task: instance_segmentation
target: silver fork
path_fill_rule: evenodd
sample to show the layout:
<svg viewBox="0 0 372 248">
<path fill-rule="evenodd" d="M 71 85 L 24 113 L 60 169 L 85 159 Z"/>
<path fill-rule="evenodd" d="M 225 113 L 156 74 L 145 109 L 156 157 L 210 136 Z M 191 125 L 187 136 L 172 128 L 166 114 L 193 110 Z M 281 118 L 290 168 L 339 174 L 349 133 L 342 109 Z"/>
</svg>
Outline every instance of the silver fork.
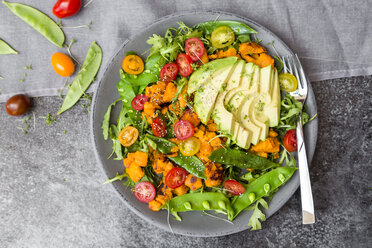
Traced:
<svg viewBox="0 0 372 248">
<path fill-rule="evenodd" d="M 310 179 L 306 151 L 305 147 L 303 131 L 302 110 L 298 118 L 296 131 L 297 141 L 298 158 L 300 179 L 301 199 L 303 220 L 303 224 L 311 224 L 315 223 L 315 219 L 313 199 Z M 308 81 L 306 77 L 302 66 L 298 58 L 297 53 L 293 56 L 281 57 L 284 65 L 283 72 L 288 72 L 292 74 L 297 78 L 298 82 L 298 89 L 294 92 L 289 93 L 296 99 L 294 100 L 300 101 L 303 105 L 307 97 L 308 87 Z"/>
</svg>

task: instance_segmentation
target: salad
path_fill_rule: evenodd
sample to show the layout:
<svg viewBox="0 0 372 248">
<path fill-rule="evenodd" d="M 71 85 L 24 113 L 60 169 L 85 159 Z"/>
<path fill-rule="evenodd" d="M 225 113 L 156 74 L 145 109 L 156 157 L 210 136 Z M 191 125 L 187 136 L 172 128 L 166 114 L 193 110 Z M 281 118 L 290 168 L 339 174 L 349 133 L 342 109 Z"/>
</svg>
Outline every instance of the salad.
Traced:
<svg viewBox="0 0 372 248">
<path fill-rule="evenodd" d="M 104 117 L 102 125 L 104 139 L 112 139 L 113 150 L 109 158 L 123 161 L 123 172 L 117 174 L 114 178 L 108 179 L 106 183 L 123 180 L 124 185 L 131 187 L 136 198 L 154 211 L 167 210 L 178 220 L 182 220 L 179 212 L 194 211 L 204 211 L 212 210 L 226 215 L 228 221 L 232 221 L 244 210 L 254 210 L 248 224 L 253 230 L 261 228 L 261 221 L 265 220 L 265 216 L 260 207 L 268 208 L 268 203 L 278 189 L 288 181 L 296 170 L 296 162 L 291 153 L 297 150 L 295 128 L 298 115 L 303 106 L 286 93 L 297 90 L 297 79 L 290 73 L 281 73 L 282 63 L 278 58 L 278 54 L 270 55 L 261 41 L 254 39 L 256 31 L 244 24 L 236 21 L 221 20 L 201 23 L 191 28 L 179 21 L 178 28 L 169 27 L 164 36 L 155 34 L 146 41 L 152 47 L 144 54 L 138 54 L 134 51 L 126 52 L 120 72 L 121 80 L 116 84 L 120 98 L 110 105 Z M 118 118 L 115 123 L 111 118 L 111 109 L 120 104 L 121 110 Z M 304 123 L 311 120 L 304 110 L 302 111 Z"/>
</svg>

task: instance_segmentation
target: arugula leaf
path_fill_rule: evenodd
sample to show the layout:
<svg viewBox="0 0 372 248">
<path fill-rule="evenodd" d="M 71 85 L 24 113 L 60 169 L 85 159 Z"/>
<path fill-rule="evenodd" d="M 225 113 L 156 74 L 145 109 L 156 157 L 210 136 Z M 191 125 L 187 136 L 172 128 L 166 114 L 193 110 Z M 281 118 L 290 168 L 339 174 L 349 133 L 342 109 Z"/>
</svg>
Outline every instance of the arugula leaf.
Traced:
<svg viewBox="0 0 372 248">
<path fill-rule="evenodd" d="M 248 226 L 252 227 L 251 228 L 251 231 L 261 229 L 261 224 L 260 220 L 263 221 L 267 220 L 265 215 L 259 208 L 259 204 L 260 204 L 266 209 L 268 209 L 268 205 L 266 201 L 262 198 L 258 200 L 257 201 L 255 205 L 254 210 L 254 211 L 250 219 L 249 218 Z"/>
<path fill-rule="evenodd" d="M 109 124 L 111 112 L 112 107 L 121 99 L 119 99 L 113 102 L 113 103 L 109 105 L 108 109 L 105 114 L 104 117 L 104 119 L 102 123 L 103 135 L 105 140 L 107 140 L 109 132 Z"/>
<path fill-rule="evenodd" d="M 115 177 L 111 178 L 112 179 L 108 178 L 103 184 L 105 184 L 111 183 L 118 180 L 122 180 L 127 177 L 129 177 L 129 175 L 124 171 L 123 170 L 123 174 L 116 173 Z"/>
</svg>

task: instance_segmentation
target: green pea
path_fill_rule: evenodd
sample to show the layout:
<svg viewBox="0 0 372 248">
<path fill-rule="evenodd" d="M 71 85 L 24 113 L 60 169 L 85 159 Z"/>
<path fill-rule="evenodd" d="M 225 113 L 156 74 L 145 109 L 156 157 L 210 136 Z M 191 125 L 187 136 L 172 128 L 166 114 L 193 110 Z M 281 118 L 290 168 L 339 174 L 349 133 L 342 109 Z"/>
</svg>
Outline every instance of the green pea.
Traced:
<svg viewBox="0 0 372 248">
<path fill-rule="evenodd" d="M 15 50 L 8 44 L 4 41 L 0 39 L 0 54 L 17 54 L 19 53 Z"/>
<path fill-rule="evenodd" d="M 208 201 L 203 201 L 202 204 L 205 209 L 208 210 L 210 209 L 210 205 Z"/>
<path fill-rule="evenodd" d="M 265 192 L 268 193 L 270 190 L 270 184 L 265 184 L 264 187 Z"/>
<path fill-rule="evenodd" d="M 285 178 L 283 174 L 279 174 L 279 180 L 283 182 L 285 181 Z"/>
<path fill-rule="evenodd" d="M 193 209 L 192 208 L 191 203 L 189 202 L 185 202 L 184 205 L 185 208 L 189 210 Z"/>
<path fill-rule="evenodd" d="M 102 59 L 102 51 L 100 47 L 94 41 L 90 47 L 87 54 L 81 69 L 76 77 L 72 83 L 61 107 L 58 113 L 58 115 L 62 113 L 73 106 L 81 97 L 93 81 L 100 67 Z"/>
<path fill-rule="evenodd" d="M 248 197 L 251 203 L 254 202 L 256 197 L 254 193 L 252 192 L 248 194 Z"/>
<path fill-rule="evenodd" d="M 218 201 L 218 204 L 221 209 L 226 209 L 226 203 L 223 201 Z"/>
<path fill-rule="evenodd" d="M 65 40 L 65 36 L 61 28 L 49 17 L 40 11 L 30 6 L 18 3 L 11 3 L 4 1 L 2 2 L 16 15 L 33 28 L 41 34 L 52 43 L 58 47 L 62 48 Z"/>
</svg>

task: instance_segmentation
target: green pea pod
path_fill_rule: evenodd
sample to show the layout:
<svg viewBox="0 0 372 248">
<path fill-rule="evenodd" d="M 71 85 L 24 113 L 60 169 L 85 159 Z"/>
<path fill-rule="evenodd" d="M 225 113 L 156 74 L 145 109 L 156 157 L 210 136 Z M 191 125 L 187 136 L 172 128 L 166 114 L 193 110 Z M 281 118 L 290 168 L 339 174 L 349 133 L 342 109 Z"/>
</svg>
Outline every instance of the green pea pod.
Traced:
<svg viewBox="0 0 372 248">
<path fill-rule="evenodd" d="M 11 3 L 4 1 L 2 2 L 16 15 L 46 38 L 52 43 L 58 47 L 62 48 L 65 40 L 65 36 L 61 28 L 49 17 L 40 11 L 30 6 L 18 3 Z"/>
<path fill-rule="evenodd" d="M 274 168 L 279 166 L 279 164 L 273 162 L 267 159 L 249 152 L 245 152 L 240 150 L 233 149 L 229 149 L 221 148 L 222 149 L 217 149 L 213 151 L 209 157 L 210 160 L 214 162 L 223 164 L 228 165 L 232 165 L 241 168 L 246 169 L 250 169 L 265 170 L 270 168 Z"/>
<path fill-rule="evenodd" d="M 94 41 L 90 47 L 87 54 L 81 69 L 76 77 L 72 83 L 70 88 L 58 113 L 58 115 L 62 113 L 73 106 L 81 97 L 93 81 L 100 67 L 102 59 L 102 51 L 100 47 Z"/>
<path fill-rule="evenodd" d="M 151 140 L 154 143 L 156 147 L 153 147 L 153 149 L 157 149 L 159 151 L 164 154 L 168 154 L 172 153 L 171 149 L 177 145 L 166 139 L 157 137 L 152 135 L 147 134 L 146 137 L 147 138 Z M 152 146 L 153 146 L 153 144 L 149 144 Z"/>
<path fill-rule="evenodd" d="M 0 54 L 17 54 L 19 53 L 15 50 L 8 44 L 4 41 L 0 39 Z"/>
<path fill-rule="evenodd" d="M 237 21 L 221 20 L 223 21 L 210 21 L 197 24 L 195 27 L 196 28 L 200 30 L 206 35 L 211 35 L 212 32 L 218 27 L 223 26 L 227 26 L 229 27 L 234 31 L 235 35 L 251 34 L 255 34 L 258 32 L 253 29 L 245 24 L 242 23 Z"/>
<path fill-rule="evenodd" d="M 164 205 L 163 204 L 163 209 L 167 209 L 176 219 L 180 221 L 182 220 L 178 214 L 178 212 L 195 211 L 214 210 L 226 213 L 229 220 L 232 220 L 234 215 L 234 211 L 231 205 L 229 198 L 222 193 L 216 192 L 205 192 L 201 193 L 190 193 L 179 196 L 173 198 Z"/>
<path fill-rule="evenodd" d="M 168 157 L 169 159 L 183 168 L 190 173 L 198 177 L 204 179 L 208 179 L 205 175 L 204 170 L 206 169 L 204 163 L 201 161 L 195 156 L 183 156 L 179 151 L 178 156 L 174 157 Z"/>
<path fill-rule="evenodd" d="M 298 168 L 292 167 L 279 167 L 263 175 L 252 182 L 245 186 L 245 192 L 236 198 L 233 202 L 232 207 L 234 211 L 234 218 L 242 211 L 252 204 L 252 203 L 276 190 L 278 188 L 284 184 L 290 179 L 293 174 Z"/>
</svg>

